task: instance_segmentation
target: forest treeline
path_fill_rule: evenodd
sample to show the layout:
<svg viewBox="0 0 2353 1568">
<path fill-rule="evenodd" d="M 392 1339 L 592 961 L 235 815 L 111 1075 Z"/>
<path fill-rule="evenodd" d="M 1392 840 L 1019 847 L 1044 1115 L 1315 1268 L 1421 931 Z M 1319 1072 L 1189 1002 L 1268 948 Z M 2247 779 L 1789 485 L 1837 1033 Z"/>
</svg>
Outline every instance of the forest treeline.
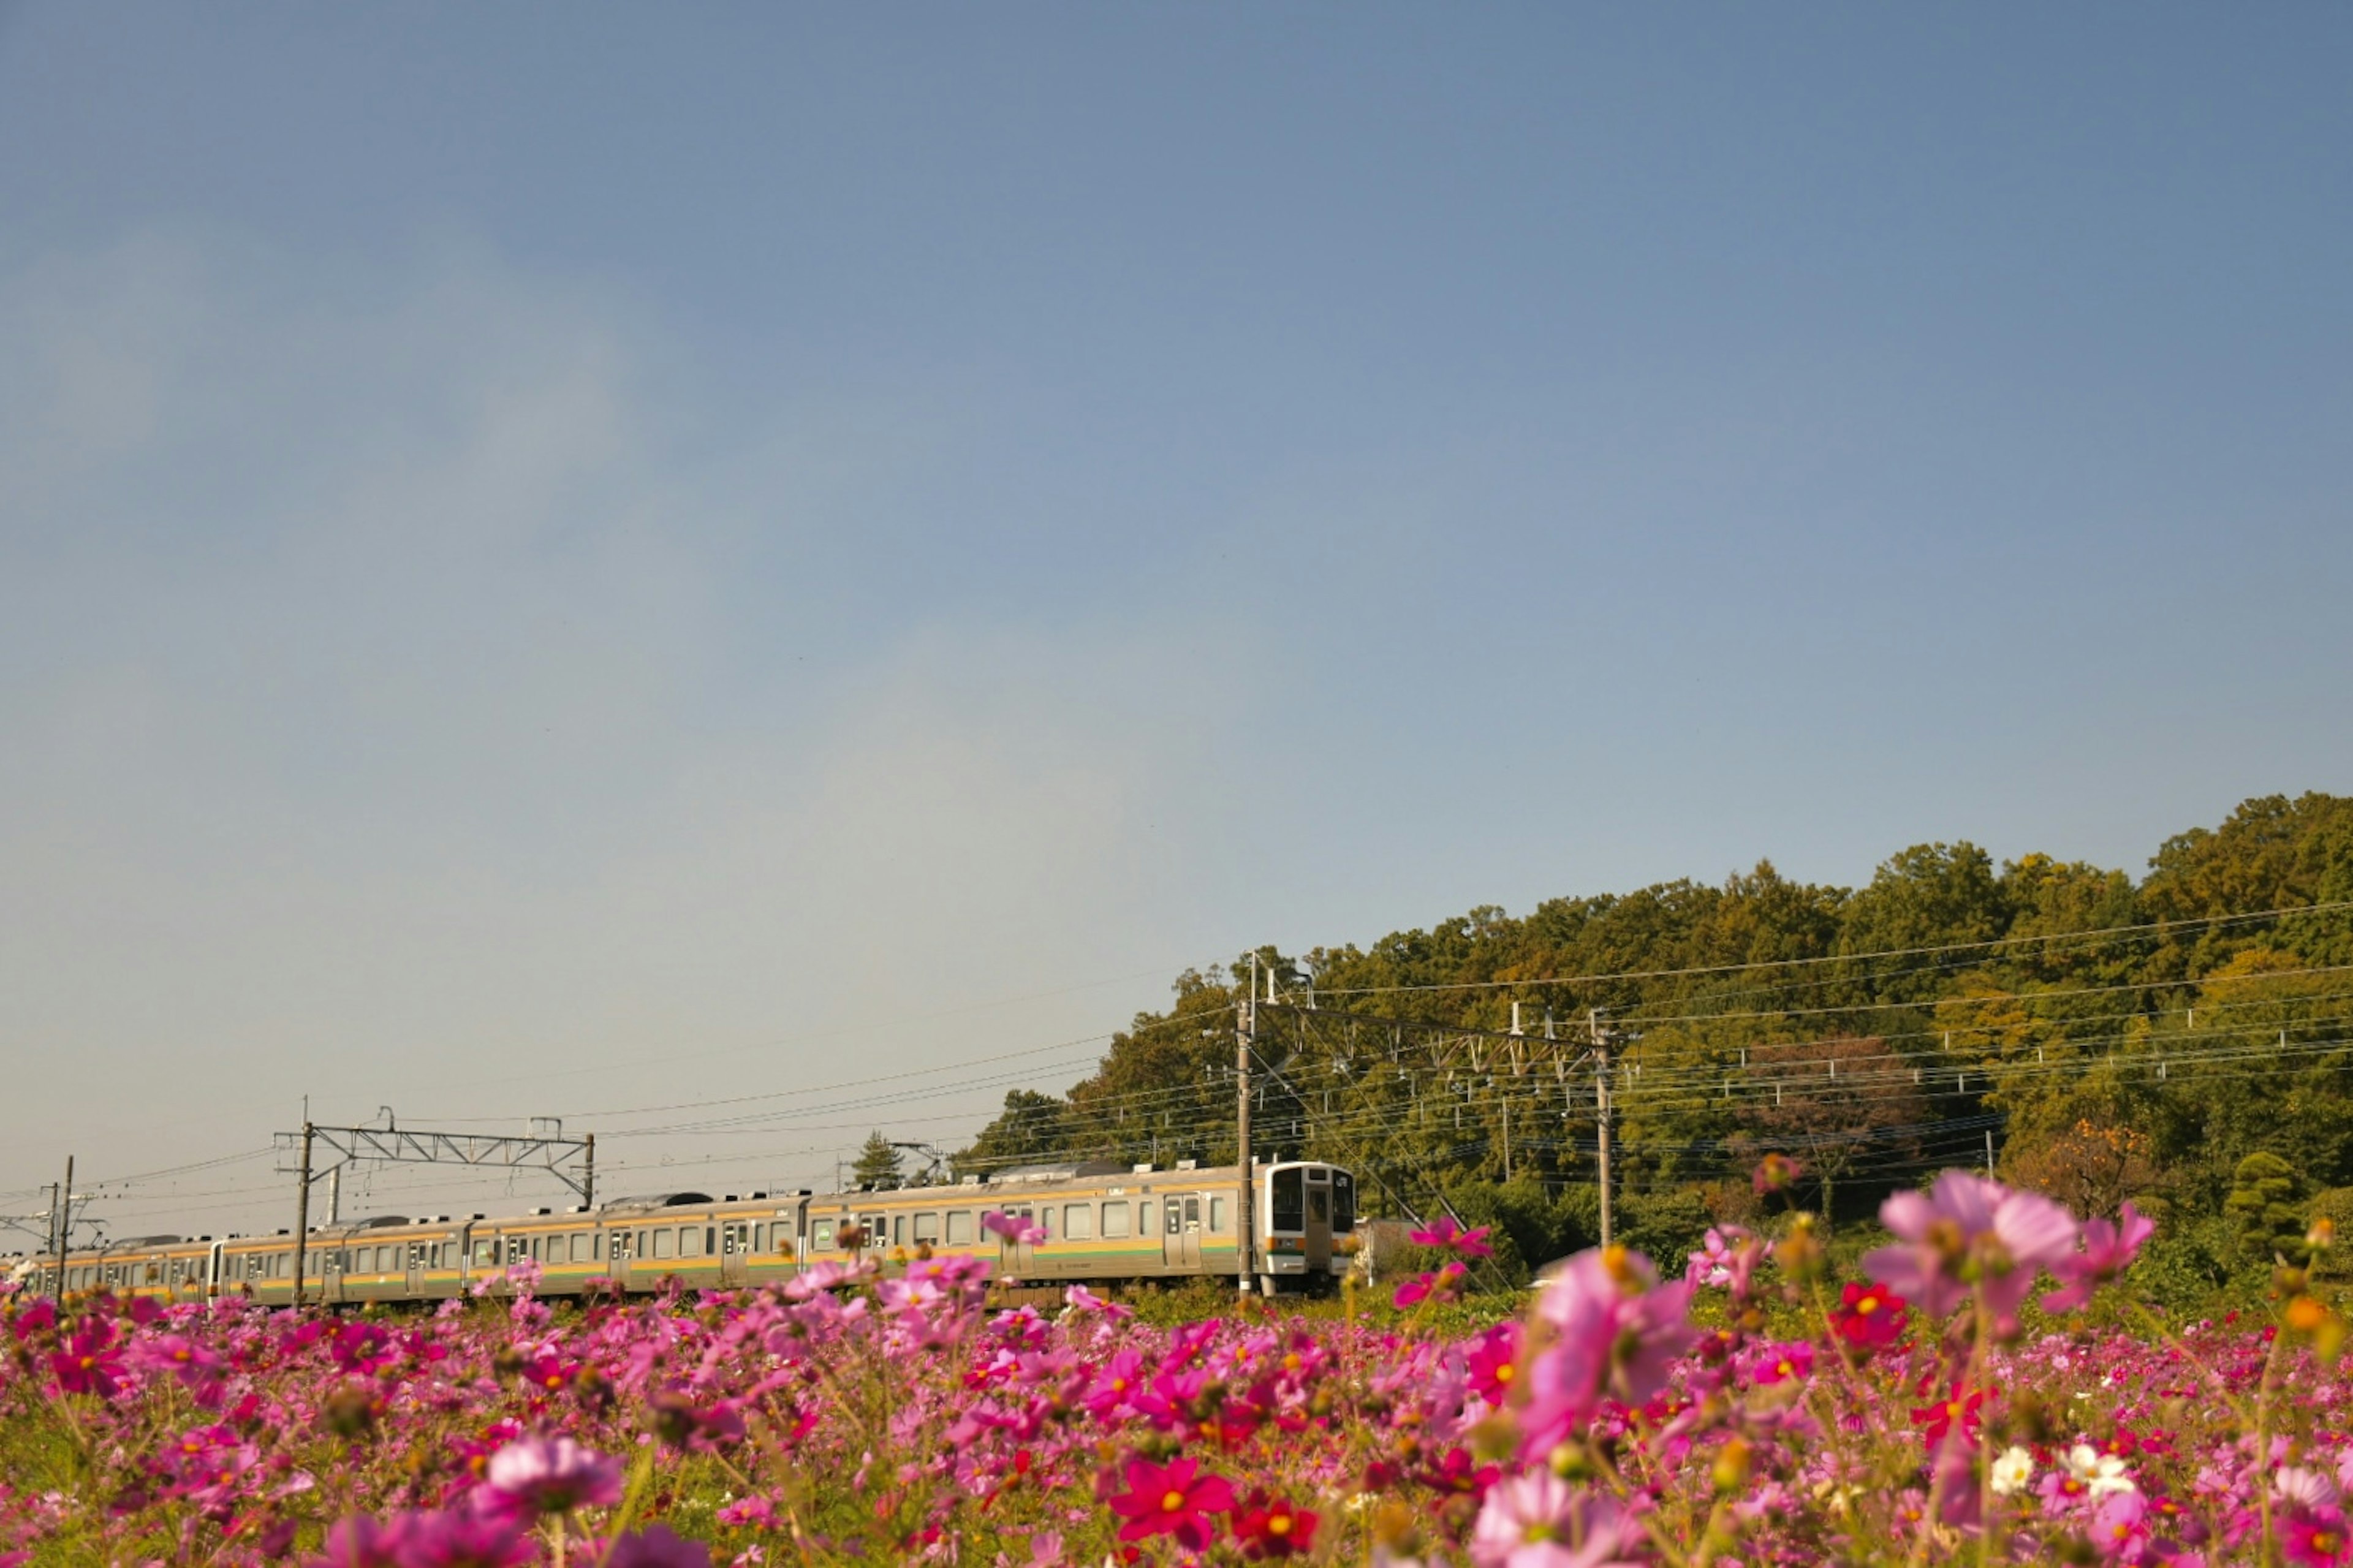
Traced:
<svg viewBox="0 0 2353 1568">
<path fill-rule="evenodd" d="M 1795 882 L 1767 863 L 1717 885 L 1675 880 L 1629 893 L 1552 900 L 1518 917 L 1487 907 L 1366 944 L 1242 954 L 1234 966 L 1180 974 L 1168 1009 L 1137 1016 L 1089 1077 L 1060 1097 L 1018 1090 L 955 1163 L 966 1171 L 1065 1156 L 1212 1163 L 1234 1158 L 1235 1013 L 1253 956 L 1284 1000 L 1318 1012 L 1270 1014 L 1258 1040 L 1253 1144 L 1261 1152 L 1333 1159 L 1360 1171 L 1368 1207 L 1421 1214 L 1440 1208 L 1502 1226 L 1514 1263 L 1535 1263 L 1590 1242 L 1598 1213 L 1593 1064 L 1515 1072 L 1500 1058 L 1440 1070 L 1410 1043 L 1448 1029 L 1544 1028 L 1575 1044 L 1599 1008 L 1620 1037 L 1611 1068 L 1615 1213 L 1626 1239 L 1672 1257 L 1710 1222 L 1757 1217 L 1751 1171 L 1768 1151 L 1793 1155 L 1808 1173 L 1793 1196 L 1839 1221 L 1867 1216 L 1885 1194 L 1947 1165 L 1984 1165 L 2088 1212 L 2111 1213 L 2127 1199 L 2162 1217 L 2164 1266 L 2184 1290 L 2261 1268 L 2318 1212 L 2353 1230 L 2353 796 L 2249 799 L 2220 825 L 2168 838 L 2141 875 L 2036 853 L 2001 865 L 1969 842 L 1921 844 L 1894 855 L 1859 889 Z M 1393 1054 L 1340 1015 L 1422 1025 Z"/>
</svg>

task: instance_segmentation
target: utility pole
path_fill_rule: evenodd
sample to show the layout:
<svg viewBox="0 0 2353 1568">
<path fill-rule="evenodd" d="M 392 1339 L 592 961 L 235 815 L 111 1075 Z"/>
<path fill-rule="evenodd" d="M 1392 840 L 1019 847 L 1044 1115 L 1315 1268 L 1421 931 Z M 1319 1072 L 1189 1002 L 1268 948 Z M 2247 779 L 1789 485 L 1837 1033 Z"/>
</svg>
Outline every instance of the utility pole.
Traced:
<svg viewBox="0 0 2353 1568">
<path fill-rule="evenodd" d="M 1995 1173 L 1995 1159 L 1992 1128 L 1985 1129 L 1986 1174 L 1989 1180 L 1993 1179 Z"/>
<path fill-rule="evenodd" d="M 585 1134 L 584 1141 L 586 1145 L 583 1192 L 583 1208 L 594 1212 L 595 1173 L 595 1137 L 593 1133 Z"/>
<path fill-rule="evenodd" d="M 309 1207 L 311 1193 L 314 1126 L 306 1117 L 302 1129 L 296 1223 L 294 1236 L 291 1301 L 297 1310 L 302 1306 L 305 1279 Z"/>
<path fill-rule="evenodd" d="M 1503 1086 L 1502 1106 L 1503 1180 L 1508 1184 L 1514 1178 L 1510 1118 L 1511 1109 L 1510 1088 L 1507 1080 Z M 1521 1004 L 1515 1001 L 1511 1004 L 1512 1010 L 1510 1033 L 1515 1036 L 1522 1034 Z"/>
<path fill-rule="evenodd" d="M 58 1202 L 52 1207 L 57 1218 L 56 1253 L 57 1280 L 56 1300 L 61 1310 L 65 1302 L 67 1261 L 69 1241 L 74 1167 L 74 1157 L 69 1154 L 66 1165 L 64 1184 Z"/>
<path fill-rule="evenodd" d="M 328 1173 L 327 1222 L 330 1226 L 338 1226 L 341 1220 L 340 1190 L 343 1163 L 339 1162 Z"/>
<path fill-rule="evenodd" d="M 1253 953 L 1248 994 L 1238 1010 L 1237 1043 L 1238 1136 L 1237 1287 L 1239 1295 L 1247 1296 L 1253 1292 L 1255 1273 L 1254 1166 L 1252 1153 L 1250 1076 L 1259 970 L 1258 959 Z"/>
<path fill-rule="evenodd" d="M 1603 1021 L 1604 1010 L 1590 1008 L 1588 1017 L 1596 1059 L 1596 1090 L 1598 1130 L 1598 1157 L 1597 1173 L 1599 1195 L 1600 1242 L 1605 1248 L 1612 1244 L 1613 1222 L 1610 1162 L 1610 1135 L 1609 1034 Z"/>
</svg>

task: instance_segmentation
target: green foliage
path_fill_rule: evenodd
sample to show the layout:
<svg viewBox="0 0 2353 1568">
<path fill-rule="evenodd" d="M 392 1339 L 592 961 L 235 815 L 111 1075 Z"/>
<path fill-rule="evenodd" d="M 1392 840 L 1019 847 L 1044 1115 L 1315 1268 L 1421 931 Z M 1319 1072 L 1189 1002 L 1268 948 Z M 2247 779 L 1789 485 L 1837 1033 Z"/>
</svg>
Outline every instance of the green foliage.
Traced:
<svg viewBox="0 0 2353 1568">
<path fill-rule="evenodd" d="M 852 1178 L 861 1187 L 887 1188 L 899 1184 L 902 1171 L 900 1152 L 881 1131 L 875 1131 L 870 1134 L 852 1168 Z"/>
<path fill-rule="evenodd" d="M 2249 1262 L 2262 1265 L 2281 1258 L 2292 1263 L 2302 1261 L 2307 1251 L 2305 1238 L 2308 1222 L 2305 1207 L 2306 1184 L 2292 1166 L 2275 1154 L 2259 1152 L 2241 1159 L 2233 1173 L 2232 1187 L 2222 1206 L 2233 1222 L 2234 1232 L 2242 1255 Z"/>
<path fill-rule="evenodd" d="M 1628 1196 L 1618 1205 L 1614 1239 L 1656 1260 L 1663 1273 L 1677 1273 L 1686 1254 L 1699 1248 L 1713 1217 L 1701 1194 L 1686 1187 Z"/>
<path fill-rule="evenodd" d="M 1942 1164 L 1979 1164 L 1992 1131 L 2000 1174 L 2101 1214 L 2129 1201 L 2165 1218 L 2158 1251 L 2183 1300 L 2261 1279 L 2302 1197 L 2224 1212 L 2248 1155 L 2276 1155 L 2311 1189 L 2353 1184 L 2353 910 L 2322 908 L 2280 919 L 2263 912 L 2353 899 L 2353 796 L 2252 798 L 2221 823 L 2167 838 L 2145 877 L 2039 852 L 2002 864 L 1969 842 L 1923 843 L 1891 856 L 1860 889 L 1794 881 L 1767 862 L 1713 885 L 1680 879 L 1629 892 L 1550 899 L 1518 917 L 1487 905 L 1426 927 L 1289 957 L 1270 947 L 1178 978 L 1167 1009 L 1136 1016 L 1090 1076 L 1061 1097 L 1019 1092 L 957 1163 L 970 1170 L 1058 1155 L 1218 1162 L 1234 1157 L 1233 1034 L 1252 958 L 1291 996 L 1330 1009 L 1467 1031 L 1542 1026 L 1581 1039 L 1589 1008 L 1639 1035 L 1612 1057 L 1618 1234 L 1669 1260 L 1710 1220 L 1756 1221 L 1748 1173 L 1765 1152 L 1792 1154 L 1809 1173 L 1786 1198 L 1837 1215 L 1834 1237 Z M 1358 1172 L 1364 1213 L 1435 1212 L 1442 1194 L 1474 1223 L 1492 1223 L 1529 1268 L 1598 1237 L 1595 1087 L 1590 1072 L 1514 1071 L 1493 1057 L 1430 1068 L 1344 1026 L 1270 1012 L 1257 1040 L 1256 1150 L 1331 1159 Z"/>
</svg>

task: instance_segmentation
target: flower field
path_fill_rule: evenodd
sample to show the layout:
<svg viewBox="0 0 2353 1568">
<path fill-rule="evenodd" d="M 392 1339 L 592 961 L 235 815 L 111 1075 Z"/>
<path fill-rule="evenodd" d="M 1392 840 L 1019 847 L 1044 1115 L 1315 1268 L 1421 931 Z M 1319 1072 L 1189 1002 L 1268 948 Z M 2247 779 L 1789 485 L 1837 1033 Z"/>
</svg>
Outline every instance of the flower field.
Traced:
<svg viewBox="0 0 2353 1568">
<path fill-rule="evenodd" d="M 2341 1489 L 2353 1488 L 2339 1317 L 2284 1265 L 2274 1321 L 2170 1323 L 2132 1303 L 2129 1269 L 2145 1222 L 2079 1222 L 2048 1200 L 1949 1172 L 1928 1193 L 1898 1194 L 1883 1214 L 1893 1241 L 1841 1280 L 1802 1219 L 1775 1240 L 1722 1233 L 1667 1278 L 1623 1250 L 1582 1253 L 1532 1295 L 1527 1314 L 1478 1326 L 1452 1299 L 1485 1243 L 1447 1223 L 1417 1236 L 1440 1261 L 1378 1306 L 1307 1316 L 1263 1307 L 1162 1328 L 1075 1288 L 1055 1313 L 988 1309 L 985 1266 L 965 1258 L 819 1265 L 778 1289 L 554 1307 L 533 1298 L 527 1267 L 490 1295 L 417 1317 L 266 1310 L 243 1302 L 0 1301 L 0 1564 L 329 1563 L 359 1568 L 923 1562 L 1010 1567 L 1282 1561 L 1594 1568 L 1605 1563 L 2044 1563 L 2336 1564 L 2350 1558 Z"/>
</svg>

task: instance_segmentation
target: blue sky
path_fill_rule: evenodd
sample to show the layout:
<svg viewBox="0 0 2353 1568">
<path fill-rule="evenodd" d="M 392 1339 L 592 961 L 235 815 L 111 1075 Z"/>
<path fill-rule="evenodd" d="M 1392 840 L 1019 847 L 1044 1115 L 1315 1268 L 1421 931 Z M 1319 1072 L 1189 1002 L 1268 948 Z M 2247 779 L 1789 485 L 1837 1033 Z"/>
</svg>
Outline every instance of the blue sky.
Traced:
<svg viewBox="0 0 2353 1568">
<path fill-rule="evenodd" d="M 0 1185 L 42 1181 L 68 1150 L 116 1174 L 252 1147 L 300 1112 L 513 1119 L 824 1084 L 1092 1037 L 1163 995 L 1169 973 L 1252 944 L 1357 941 L 1460 910 L 1747 867 L 1851 882 L 1907 842 L 1957 837 L 2127 865 L 2253 793 L 2353 789 L 2353 21 L 2342 9 L 1427 8 L 187 8 L 0 5 L 0 1007 L 20 1132 Z M 811 1178 L 883 1111 L 744 1133 L 710 1184 Z M 266 1180 L 251 1173 L 154 1196 L 208 1226 Z M 910 1135 L 955 1137 L 996 1085 L 897 1112 Z M 706 1142 L 640 1138 L 644 1163 L 703 1158 Z M 1037 1058 L 1039 1084 L 1067 1083 L 1092 1047 Z"/>
</svg>

